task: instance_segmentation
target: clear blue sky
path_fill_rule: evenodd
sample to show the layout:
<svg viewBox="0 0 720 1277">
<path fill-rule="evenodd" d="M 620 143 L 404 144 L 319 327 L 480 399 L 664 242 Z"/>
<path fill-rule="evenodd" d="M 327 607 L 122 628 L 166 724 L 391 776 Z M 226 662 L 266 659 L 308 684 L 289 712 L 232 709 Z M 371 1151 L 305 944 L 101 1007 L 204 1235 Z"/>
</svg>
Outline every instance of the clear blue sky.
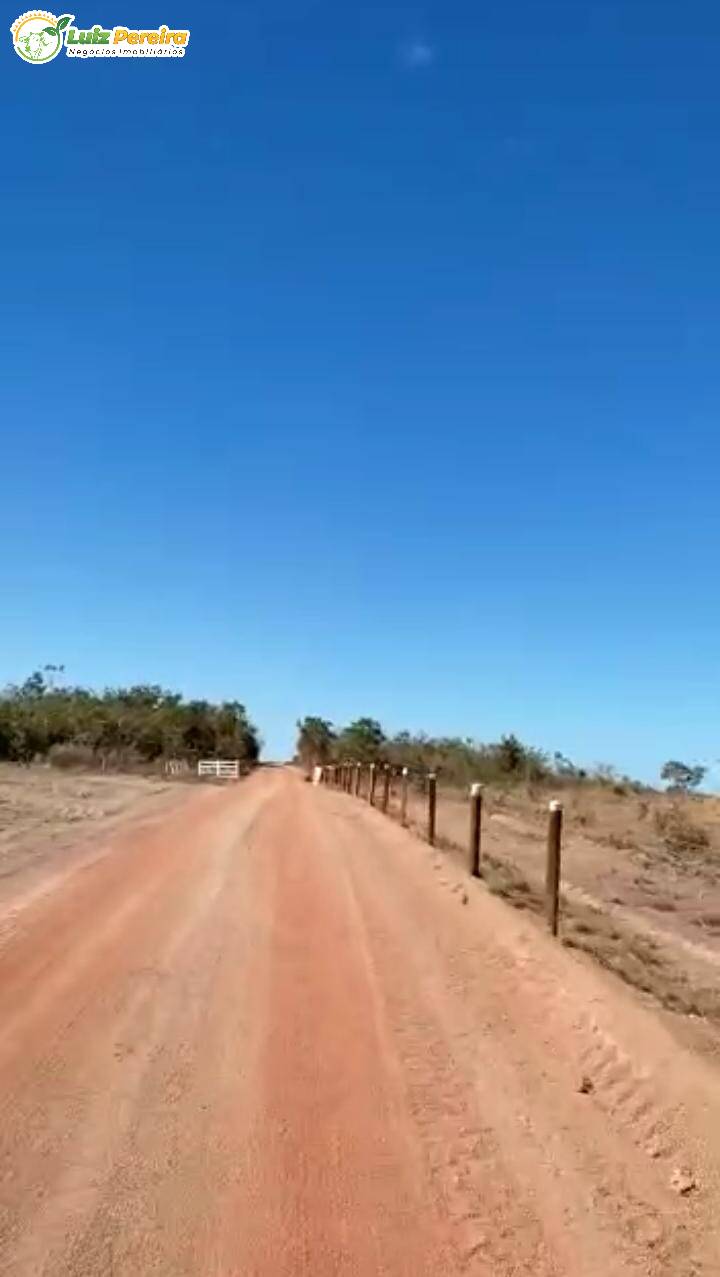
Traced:
<svg viewBox="0 0 720 1277">
<path fill-rule="evenodd" d="M 369 712 L 389 727 L 493 737 L 512 729 L 528 742 L 652 778 L 668 755 L 699 762 L 720 757 L 718 547 L 720 264 L 720 15 L 715 4 L 637 0 L 338 4 L 319 0 L 107 5 L 78 12 L 77 25 L 191 26 L 184 60 L 22 64 L 6 35 L 0 94 L 4 127 L 0 349 L 3 420 L 1 681 L 20 678 L 40 662 L 64 662 L 73 682 L 157 681 L 197 696 L 242 698 L 266 737 L 270 757 L 289 753 L 297 716 L 319 712 L 339 722 Z"/>
</svg>

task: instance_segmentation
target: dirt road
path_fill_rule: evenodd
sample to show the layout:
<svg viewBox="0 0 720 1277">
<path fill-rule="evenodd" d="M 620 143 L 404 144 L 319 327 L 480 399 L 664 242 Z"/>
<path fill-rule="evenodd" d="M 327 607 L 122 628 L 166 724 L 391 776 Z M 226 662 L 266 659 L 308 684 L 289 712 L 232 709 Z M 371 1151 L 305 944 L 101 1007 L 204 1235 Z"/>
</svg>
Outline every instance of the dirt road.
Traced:
<svg viewBox="0 0 720 1277">
<path fill-rule="evenodd" d="M 439 1276 L 623 1277 L 632 1274 L 708 1277 L 720 1269 L 720 1129 L 718 1069 L 681 1046 L 667 1022 L 612 980 L 563 949 L 397 826 L 346 795 L 312 789 L 290 772 L 268 770 L 237 787 L 186 792 L 162 823 L 116 835 L 96 859 L 73 866 L 0 917 L 0 1272 L 17 1277 L 145 1277 Z"/>
</svg>

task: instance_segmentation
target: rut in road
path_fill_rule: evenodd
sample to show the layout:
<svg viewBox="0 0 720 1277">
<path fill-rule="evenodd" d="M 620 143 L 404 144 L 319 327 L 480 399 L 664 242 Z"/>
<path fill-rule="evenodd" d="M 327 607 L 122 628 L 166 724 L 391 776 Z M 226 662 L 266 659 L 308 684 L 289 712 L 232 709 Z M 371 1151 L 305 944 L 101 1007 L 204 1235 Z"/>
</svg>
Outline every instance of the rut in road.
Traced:
<svg viewBox="0 0 720 1277">
<path fill-rule="evenodd" d="M 718 1185 L 720 1158 L 715 1069 L 679 1045 L 665 1021 L 630 992 L 568 953 L 473 883 L 463 882 L 447 860 L 354 799 L 305 786 L 293 771 L 267 771 L 230 790 L 191 791 L 164 822 L 130 830 L 5 919 L 0 950 L 0 1083 L 3 1097 L 0 1160 L 0 1271 L 17 1277 L 161 1274 L 236 1277 L 484 1275 L 706 1277 L 720 1268 Z"/>
</svg>

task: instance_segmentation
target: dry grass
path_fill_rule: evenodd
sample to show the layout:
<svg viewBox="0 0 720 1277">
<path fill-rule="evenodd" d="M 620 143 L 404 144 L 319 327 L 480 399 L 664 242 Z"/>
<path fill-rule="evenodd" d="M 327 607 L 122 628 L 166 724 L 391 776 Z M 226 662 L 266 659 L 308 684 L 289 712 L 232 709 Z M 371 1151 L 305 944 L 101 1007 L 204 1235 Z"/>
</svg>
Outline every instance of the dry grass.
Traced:
<svg viewBox="0 0 720 1277">
<path fill-rule="evenodd" d="M 700 983 L 680 966 L 656 940 L 617 920 L 612 914 L 582 906 L 564 896 L 561 905 L 561 938 L 564 946 L 586 954 L 626 983 L 651 996 L 666 1009 L 685 1014 L 705 1017 L 720 1025 L 720 983 Z M 514 907 L 542 917 L 545 906 L 543 892 L 526 880 L 514 866 L 493 857 L 485 860 L 482 876 L 488 889 Z M 708 928 L 720 935 L 720 914 L 706 915 Z M 674 911 L 674 902 L 657 901 L 656 908 Z"/>
<path fill-rule="evenodd" d="M 720 986 L 716 983 L 699 984 L 670 957 L 665 949 L 651 937 L 639 933 L 602 912 L 584 913 L 566 903 L 563 909 L 563 927 L 562 942 L 565 946 L 587 954 L 626 983 L 653 997 L 660 1005 L 672 1011 L 705 1017 L 720 1025 Z"/>
<path fill-rule="evenodd" d="M 653 817 L 656 830 L 660 836 L 667 851 L 681 863 L 691 857 L 705 857 L 711 846 L 710 832 L 683 807 L 676 804 L 668 808 L 655 811 Z"/>
<path fill-rule="evenodd" d="M 717 978 L 720 948 L 720 802 L 714 799 L 669 797 L 665 794 L 617 792 L 610 786 L 586 787 L 561 793 L 565 810 L 563 882 L 570 885 L 561 902 L 561 934 L 564 945 L 596 962 L 667 1009 L 720 1023 L 720 983 Z M 513 907 L 541 920 L 544 913 L 544 877 L 547 795 L 533 787 L 497 791 L 489 786 L 484 792 L 482 876 L 487 889 Z M 466 861 L 468 806 L 465 795 L 442 790 L 438 799 L 438 848 Z M 412 828 L 425 837 L 424 801 L 418 794 L 411 806 Z"/>
</svg>

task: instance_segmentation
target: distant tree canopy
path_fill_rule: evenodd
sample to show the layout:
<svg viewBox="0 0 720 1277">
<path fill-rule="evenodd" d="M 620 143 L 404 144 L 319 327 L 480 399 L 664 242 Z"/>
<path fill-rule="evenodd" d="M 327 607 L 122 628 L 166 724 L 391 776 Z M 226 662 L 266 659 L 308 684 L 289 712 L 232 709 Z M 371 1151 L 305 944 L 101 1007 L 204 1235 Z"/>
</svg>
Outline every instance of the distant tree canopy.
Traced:
<svg viewBox="0 0 720 1277">
<path fill-rule="evenodd" d="M 182 696 L 152 684 L 105 690 L 100 693 L 81 687 L 55 687 L 52 675 L 62 667 L 48 667 L 43 671 L 36 671 L 20 685 L 6 687 L 0 694 L 0 758 L 27 763 L 62 746 L 74 746 L 100 762 L 121 765 L 134 762 L 150 763 L 163 758 L 185 759 L 192 762 L 201 757 L 232 757 L 252 766 L 258 759 L 261 741 L 241 702 L 231 701 L 215 704 L 202 700 L 185 701 Z"/>
<path fill-rule="evenodd" d="M 707 771 L 705 767 L 699 765 L 694 766 L 675 760 L 670 760 L 664 764 L 661 773 L 661 779 L 667 783 L 670 789 L 687 792 L 698 788 L 704 779 Z"/>
<path fill-rule="evenodd" d="M 387 743 L 382 727 L 378 721 L 368 717 L 363 717 L 353 722 L 340 733 L 337 743 L 338 753 L 360 762 L 369 762 L 378 761 L 383 755 Z"/>
<path fill-rule="evenodd" d="M 324 765 L 332 760 L 335 743 L 335 734 L 331 724 L 322 718 L 309 716 L 297 722 L 298 735 L 296 749 L 297 756 L 302 765 L 308 770 L 317 765 Z"/>
<path fill-rule="evenodd" d="M 447 784 L 464 786 L 474 781 L 510 786 L 519 782 L 564 784 L 590 781 L 615 786 L 632 786 L 633 782 L 608 768 L 589 773 L 575 765 L 561 753 L 550 756 L 542 751 L 523 744 L 514 734 L 505 735 L 497 742 L 484 744 L 470 738 L 448 737 L 431 737 L 421 733 L 400 732 L 392 736 L 387 735 L 378 721 L 369 717 L 362 717 L 340 729 L 324 719 L 307 718 L 298 723 L 297 757 L 305 766 L 349 760 L 363 762 L 391 763 L 396 766 L 406 766 L 413 772 L 435 771 Z"/>
</svg>

